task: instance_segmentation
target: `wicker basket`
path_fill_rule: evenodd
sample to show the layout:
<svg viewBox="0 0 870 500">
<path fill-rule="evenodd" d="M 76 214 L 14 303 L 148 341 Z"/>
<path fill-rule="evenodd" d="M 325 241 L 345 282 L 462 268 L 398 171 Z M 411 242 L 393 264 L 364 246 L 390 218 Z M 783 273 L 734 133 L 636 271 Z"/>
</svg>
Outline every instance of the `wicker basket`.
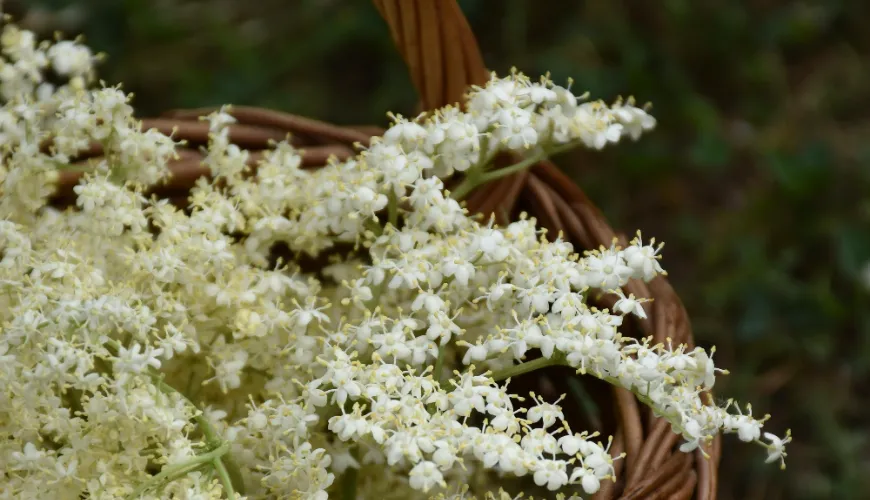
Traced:
<svg viewBox="0 0 870 500">
<path fill-rule="evenodd" d="M 705 449 L 710 458 L 705 458 L 700 451 L 688 455 L 677 450 L 679 438 L 665 421 L 654 417 L 630 392 L 585 378 L 583 383 L 610 423 L 599 430 L 615 437 L 611 450 L 614 455 L 626 452 L 626 459 L 615 462 L 618 482 L 604 482 L 595 499 L 690 499 L 711 500 L 716 498 L 718 464 L 721 451 L 719 437 Z M 373 0 L 388 24 L 394 41 L 407 64 L 425 110 L 461 102 L 469 85 L 485 83 L 488 77 L 475 37 L 455 0 Z M 609 246 L 616 237 L 624 246 L 625 236 L 616 233 L 583 191 L 548 160 L 526 171 L 508 176 L 472 192 L 466 200 L 470 211 L 511 217 L 524 210 L 532 215 L 553 235 L 561 233 L 579 249 Z M 383 133 L 383 128 L 338 126 L 277 111 L 247 107 L 234 107 L 232 113 L 239 122 L 230 128 L 230 139 L 250 151 L 261 151 L 270 147 L 270 142 L 292 134 L 293 144 L 304 149 L 303 165 L 313 168 L 324 164 L 331 154 L 341 160 L 355 155 L 354 143 L 368 144 L 371 136 Z M 180 152 L 180 158 L 170 166 L 174 174 L 170 182 L 153 192 L 184 206 L 189 190 L 197 178 L 208 174 L 198 148 L 207 142 L 208 124 L 199 120 L 215 108 L 171 111 L 160 118 L 144 119 L 144 128 L 156 128 L 188 142 Z M 667 279 L 660 276 L 648 284 L 633 279 L 626 287 L 626 292 L 655 299 L 645 304 L 648 319 L 633 319 L 623 332 L 693 345 L 693 338 L 686 311 Z M 554 367 L 519 378 L 518 383 L 544 394 L 570 392 L 566 381 L 575 376 L 570 369 Z M 82 173 L 64 172 L 55 205 L 68 205 L 73 199 L 72 190 Z M 590 422 L 582 412 L 566 410 L 566 417 L 575 429 L 588 428 Z M 79 158 L 83 163 L 99 156 L 101 151 L 96 147 Z M 259 154 L 251 154 L 252 165 L 258 160 Z M 613 305 L 604 299 L 599 306 Z"/>
</svg>

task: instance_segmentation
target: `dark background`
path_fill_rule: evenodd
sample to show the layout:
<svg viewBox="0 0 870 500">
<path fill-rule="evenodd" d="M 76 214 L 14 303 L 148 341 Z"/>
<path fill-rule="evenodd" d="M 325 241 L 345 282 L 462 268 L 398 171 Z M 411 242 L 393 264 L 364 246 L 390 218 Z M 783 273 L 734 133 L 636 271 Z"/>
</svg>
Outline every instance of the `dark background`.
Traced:
<svg viewBox="0 0 870 500">
<path fill-rule="evenodd" d="M 870 247 L 870 1 L 708 0 L 616 1 L 460 0 L 478 38 L 489 68 L 505 73 L 512 65 L 534 77 L 549 70 L 560 83 L 573 76 L 576 94 L 586 90 L 608 101 L 629 93 L 652 104 L 660 127 L 640 141 L 600 153 L 580 153 L 559 158 L 560 165 L 588 192 L 617 228 L 666 240 L 664 263 L 693 320 L 698 343 L 717 346 L 717 364 L 733 372 L 717 384 L 717 394 L 755 403 L 755 414 L 773 413 L 769 428 L 778 433 L 791 426 L 795 436 L 785 473 L 763 464 L 764 452 L 726 438 L 720 492 L 724 499 L 860 499 L 870 497 L 870 317 L 868 294 Z M 110 85 L 122 81 L 143 116 L 174 108 L 230 103 L 266 106 L 344 124 L 386 124 L 386 110 L 412 114 L 416 101 L 407 71 L 393 47 L 385 24 L 367 0 L 82 0 L 7 0 L 4 7 L 25 26 L 49 37 L 56 29 L 72 35 L 83 33 L 91 47 L 109 54 L 99 73 Z"/>
</svg>

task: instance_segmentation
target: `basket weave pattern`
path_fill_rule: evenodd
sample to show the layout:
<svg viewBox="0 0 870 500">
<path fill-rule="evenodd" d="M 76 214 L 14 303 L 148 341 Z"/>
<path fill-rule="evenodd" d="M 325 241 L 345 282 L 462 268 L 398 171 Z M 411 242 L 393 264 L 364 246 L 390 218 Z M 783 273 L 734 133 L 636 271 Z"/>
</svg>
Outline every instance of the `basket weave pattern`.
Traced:
<svg viewBox="0 0 870 500">
<path fill-rule="evenodd" d="M 654 417 L 628 390 L 612 387 L 609 398 L 614 407 L 615 427 L 612 455 L 626 453 L 625 459 L 614 462 L 618 482 L 603 482 L 594 499 L 689 499 L 712 500 L 716 498 L 718 461 L 721 453 L 720 437 L 704 449 L 710 458 L 705 458 L 700 450 L 688 455 L 677 450 L 678 438 L 666 421 Z M 475 37 L 455 0 L 374 0 L 408 69 L 421 99 L 422 108 L 427 110 L 461 102 L 469 85 L 483 85 L 489 79 Z M 466 200 L 469 211 L 496 215 L 501 219 L 524 208 L 552 235 L 561 234 L 579 250 L 611 245 L 615 237 L 624 246 L 627 238 L 615 232 L 583 191 L 550 161 L 543 161 L 528 170 L 499 179 L 472 192 Z M 354 144 L 368 145 L 371 137 L 382 134 L 383 128 L 339 126 L 274 110 L 249 107 L 233 107 L 231 114 L 239 121 L 230 127 L 230 141 L 251 151 L 250 164 L 255 167 L 262 150 L 291 133 L 293 146 L 303 149 L 303 165 L 312 169 L 324 164 L 330 156 L 343 160 L 355 155 Z M 208 123 L 198 120 L 218 108 L 174 110 L 161 117 L 142 120 L 144 129 L 153 128 L 187 142 L 179 151 L 179 158 L 170 165 L 173 175 L 169 182 L 155 189 L 153 193 L 183 206 L 196 179 L 209 174 L 199 148 L 208 142 Z M 672 341 L 693 346 L 691 327 L 684 306 L 665 277 L 659 276 L 648 284 L 633 279 L 625 288 L 625 292 L 654 300 L 645 304 L 647 319 L 635 318 L 629 327 L 640 336 L 652 336 L 656 342 Z M 72 188 L 83 174 L 79 172 L 63 172 L 55 205 L 67 205 L 74 199 Z M 97 146 L 79 158 L 80 163 L 98 159 L 102 151 Z M 614 305 L 605 298 L 598 304 L 603 307 Z M 560 386 L 556 391 L 568 392 Z"/>
</svg>

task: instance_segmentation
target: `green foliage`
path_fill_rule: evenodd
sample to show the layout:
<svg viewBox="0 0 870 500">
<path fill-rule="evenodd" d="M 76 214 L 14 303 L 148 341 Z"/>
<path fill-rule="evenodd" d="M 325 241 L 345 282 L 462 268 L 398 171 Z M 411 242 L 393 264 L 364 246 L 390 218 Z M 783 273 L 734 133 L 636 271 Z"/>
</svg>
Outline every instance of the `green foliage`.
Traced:
<svg viewBox="0 0 870 500">
<path fill-rule="evenodd" d="M 844 0 L 772 1 L 556 2 L 461 0 L 491 68 L 503 72 L 515 65 L 528 74 L 551 72 L 556 80 L 574 77 L 574 88 L 607 98 L 633 91 L 640 101 L 653 101 L 660 128 L 634 146 L 598 155 L 582 154 L 560 161 L 620 228 L 638 228 L 667 242 L 665 265 L 689 310 L 699 343 L 718 345 L 718 362 L 733 372 L 719 392 L 759 403 L 755 411 L 776 413 L 773 429 L 793 428 L 795 437 L 786 473 L 758 466 L 742 447 L 726 445 L 720 484 L 723 498 L 858 499 L 870 492 L 870 405 L 870 298 L 860 276 L 870 257 L 870 37 L 865 27 L 870 3 Z M 268 106 L 341 123 L 385 123 L 384 110 L 413 113 L 415 98 L 406 70 L 392 46 L 386 26 L 369 1 L 332 0 L 252 1 L 93 0 L 76 2 L 37 0 L 29 12 L 42 8 L 58 19 L 45 29 L 61 27 L 73 4 L 82 22 L 67 31 L 83 31 L 91 44 L 111 55 L 101 72 L 107 81 L 124 81 L 137 95 L 137 107 L 145 115 L 176 107 L 231 103 Z"/>
</svg>

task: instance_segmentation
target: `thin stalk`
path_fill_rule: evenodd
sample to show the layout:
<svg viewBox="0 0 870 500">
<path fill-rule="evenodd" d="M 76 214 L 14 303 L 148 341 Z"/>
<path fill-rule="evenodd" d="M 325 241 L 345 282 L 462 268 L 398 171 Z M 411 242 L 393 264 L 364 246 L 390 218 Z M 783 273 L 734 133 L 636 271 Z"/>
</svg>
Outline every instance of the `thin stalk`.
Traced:
<svg viewBox="0 0 870 500">
<path fill-rule="evenodd" d="M 444 364 L 444 360 L 446 353 L 446 346 L 440 344 L 438 350 L 438 354 L 434 368 L 433 373 L 433 377 L 440 385 L 443 369 Z"/>
<path fill-rule="evenodd" d="M 165 393 L 173 392 L 178 394 L 197 410 L 194 419 L 203 433 L 206 441 L 210 446 L 219 446 L 226 444 L 196 404 L 194 403 L 183 394 L 164 382 L 161 377 L 148 372 L 158 388 Z M 228 480 L 224 485 L 227 495 L 230 500 L 235 500 L 235 490 L 243 494 L 245 490 L 243 479 L 237 465 L 231 456 L 225 453 L 213 459 L 215 464 L 220 464 L 220 468 L 216 468 L 223 481 L 225 475 Z M 230 451 L 227 444 L 227 452 Z M 226 457 L 221 458 L 224 454 Z"/>
<path fill-rule="evenodd" d="M 511 378 L 543 368 L 556 365 L 569 366 L 565 357 L 561 354 L 554 353 L 551 358 L 539 358 L 532 361 L 521 363 L 489 374 L 489 377 L 497 382 Z M 583 371 L 582 374 L 586 375 L 590 375 L 617 387 L 623 387 L 622 383 L 615 377 L 604 376 L 591 372 Z M 640 402 L 654 410 L 658 407 L 649 397 L 638 393 L 634 386 L 630 391 L 637 399 Z M 666 415 L 662 415 L 672 426 L 673 430 L 677 431 L 681 434 L 684 432 L 682 422 L 674 420 Z"/>
<path fill-rule="evenodd" d="M 597 431 L 601 431 L 602 427 L 599 408 L 581 382 L 579 377 L 575 375 L 568 379 L 568 385 L 573 397 L 583 409 L 588 416 L 593 430 Z"/>
<path fill-rule="evenodd" d="M 213 459 L 212 463 L 216 471 L 227 494 L 229 500 L 235 500 L 235 496 L 233 480 L 226 466 L 220 457 Z"/>
<path fill-rule="evenodd" d="M 364 303 L 364 307 L 369 311 L 373 313 L 377 306 L 379 305 L 380 299 L 387 286 L 387 276 L 385 276 L 383 280 L 380 284 L 376 286 L 372 292 L 372 298 L 368 301 Z"/>
<path fill-rule="evenodd" d="M 507 167 L 489 172 L 471 172 L 450 195 L 452 199 L 459 200 L 463 199 L 471 192 L 479 186 L 526 169 L 546 158 L 550 155 L 559 153 L 577 146 L 573 143 L 569 143 L 560 145 L 549 150 L 540 150 L 531 156 L 517 163 Z"/>
<path fill-rule="evenodd" d="M 222 439 L 203 413 L 193 401 L 184 394 L 165 382 L 161 376 L 146 370 L 143 374 L 151 378 L 157 388 L 165 394 L 176 393 L 197 411 L 194 419 L 203 433 L 207 445 L 212 451 L 195 457 L 187 462 L 167 468 L 140 487 L 129 498 L 137 498 L 141 493 L 158 484 L 173 474 L 183 472 L 181 475 L 172 477 L 180 477 L 207 464 L 220 463 L 224 475 L 230 480 L 225 483 L 226 494 L 230 500 L 235 500 L 235 490 L 243 494 L 245 489 L 242 477 L 238 467 L 231 457 L 221 458 L 229 452 L 229 444 Z M 112 340 L 106 345 L 114 354 L 122 346 L 118 341 Z M 221 449 L 220 453 L 215 453 Z"/>
<path fill-rule="evenodd" d="M 229 443 L 223 443 L 222 445 L 204 454 L 198 455 L 183 463 L 172 466 L 164 467 L 162 471 L 141 485 L 130 495 L 127 498 L 131 500 L 137 499 L 144 493 L 165 483 L 174 480 L 198 469 L 203 466 L 220 460 L 220 457 L 227 453 L 230 447 Z"/>
<path fill-rule="evenodd" d="M 398 225 L 398 199 L 396 195 L 394 190 L 391 190 L 388 197 L 388 222 L 396 229 Z"/>
<path fill-rule="evenodd" d="M 465 178 L 455 190 L 450 193 L 450 197 L 455 200 L 459 200 L 463 199 L 480 184 L 481 172 L 477 169 L 468 170 L 468 173 Z"/>
<path fill-rule="evenodd" d="M 383 227 L 378 223 L 371 219 L 365 221 L 365 225 L 366 229 L 370 230 L 376 237 L 383 234 Z"/>
<path fill-rule="evenodd" d="M 555 354 L 550 358 L 546 358 L 542 357 L 531 361 L 521 363 L 492 373 L 490 376 L 496 382 L 508 379 L 546 367 L 566 364 L 564 358 Z"/>
<path fill-rule="evenodd" d="M 343 474 L 342 483 L 342 500 L 356 500 L 357 494 L 357 488 L 359 472 L 359 468 L 348 467 Z M 357 451 L 355 448 L 350 451 L 356 460 L 357 457 Z"/>
</svg>

